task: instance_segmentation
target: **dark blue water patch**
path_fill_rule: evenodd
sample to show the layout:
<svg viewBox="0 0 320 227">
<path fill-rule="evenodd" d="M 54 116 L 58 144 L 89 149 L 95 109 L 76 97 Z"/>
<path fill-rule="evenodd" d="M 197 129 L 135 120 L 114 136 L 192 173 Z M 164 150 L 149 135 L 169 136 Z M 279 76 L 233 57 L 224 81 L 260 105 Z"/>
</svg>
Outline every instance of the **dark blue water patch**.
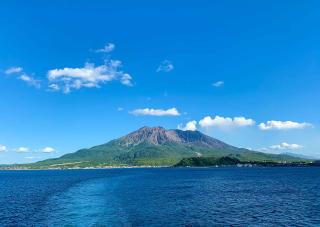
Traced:
<svg viewBox="0 0 320 227">
<path fill-rule="evenodd" d="M 126 169 L 90 170 L 34 171 L 0 171 L 0 226 L 7 226 L 173 226 L 211 226 L 215 225 L 266 226 L 320 226 L 320 168 L 183 168 L 179 169 L 169 168 L 167 169 Z"/>
<path fill-rule="evenodd" d="M 118 175 L 119 171 L 115 170 L 111 171 L 97 170 L 38 170 L 36 171 L 0 171 L 0 225 L 11 226 L 24 226 L 37 225 L 37 223 L 46 223 L 48 215 L 54 207 L 47 207 L 47 202 L 50 198 L 65 192 L 70 188 L 74 187 L 78 184 L 88 181 L 101 178 L 112 178 Z"/>
</svg>

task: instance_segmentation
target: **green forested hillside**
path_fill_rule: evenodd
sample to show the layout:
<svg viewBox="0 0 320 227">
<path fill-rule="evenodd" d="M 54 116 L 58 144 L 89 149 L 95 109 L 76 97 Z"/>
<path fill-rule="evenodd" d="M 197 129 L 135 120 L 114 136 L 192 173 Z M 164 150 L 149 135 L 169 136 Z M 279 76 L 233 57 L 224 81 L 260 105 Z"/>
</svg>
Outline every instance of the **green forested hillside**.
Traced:
<svg viewBox="0 0 320 227">
<path fill-rule="evenodd" d="M 286 155 L 272 155 L 234 147 L 196 131 L 166 130 L 161 127 L 153 127 L 155 128 L 144 127 L 128 135 L 101 145 L 86 149 L 82 149 L 74 153 L 66 154 L 59 158 L 45 160 L 29 165 L 30 168 L 72 168 L 118 166 L 171 166 L 176 164 L 184 158 L 195 157 L 208 157 L 217 158 L 226 156 L 243 161 L 287 162 L 292 162 L 302 160 L 299 158 Z"/>
</svg>

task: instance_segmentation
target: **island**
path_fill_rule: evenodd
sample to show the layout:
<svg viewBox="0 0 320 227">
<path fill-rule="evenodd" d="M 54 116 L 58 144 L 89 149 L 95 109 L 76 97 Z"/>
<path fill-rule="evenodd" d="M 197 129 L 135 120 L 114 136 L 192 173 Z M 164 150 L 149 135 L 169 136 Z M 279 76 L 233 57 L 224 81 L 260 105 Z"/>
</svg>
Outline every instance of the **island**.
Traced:
<svg viewBox="0 0 320 227">
<path fill-rule="evenodd" d="M 1 169 L 77 169 L 100 168 L 129 168 L 162 167 L 180 167 L 193 166 L 197 167 L 210 166 L 312 166 L 319 166 L 319 162 L 315 160 L 293 156 L 286 154 L 270 154 L 237 147 L 233 146 L 204 134 L 200 131 L 196 131 L 172 129 L 168 130 L 159 126 L 157 127 L 143 127 L 122 137 L 94 147 L 81 149 L 73 153 L 66 154 L 60 157 L 45 160 L 29 164 L 5 165 L 0 166 Z"/>
</svg>

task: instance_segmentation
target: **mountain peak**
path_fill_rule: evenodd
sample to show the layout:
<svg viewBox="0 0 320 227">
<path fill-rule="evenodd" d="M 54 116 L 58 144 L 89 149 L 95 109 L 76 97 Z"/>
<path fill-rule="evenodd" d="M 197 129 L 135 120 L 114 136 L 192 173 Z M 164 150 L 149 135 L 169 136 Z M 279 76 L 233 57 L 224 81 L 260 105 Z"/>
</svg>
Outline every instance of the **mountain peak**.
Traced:
<svg viewBox="0 0 320 227">
<path fill-rule="evenodd" d="M 198 131 L 190 131 L 192 130 L 184 131 L 176 129 L 172 129 L 168 130 L 160 126 L 152 127 L 145 126 L 123 137 L 122 138 L 126 145 L 137 145 L 143 143 L 148 143 L 156 145 L 160 145 L 166 143 L 171 143 L 187 145 L 195 145 L 204 147 L 215 148 L 225 148 L 230 146 L 218 140 L 208 136 Z"/>
<path fill-rule="evenodd" d="M 166 129 L 160 126 L 151 127 L 147 126 L 145 126 L 137 130 L 136 131 L 136 132 L 141 131 L 155 131 L 164 130 Z"/>
<path fill-rule="evenodd" d="M 166 129 L 160 126 L 152 127 L 145 126 L 131 133 L 124 137 L 123 138 L 128 145 L 136 145 L 145 142 L 158 145 L 170 140 L 170 137 L 169 139 L 171 133 L 168 132 L 171 130 L 166 130 Z"/>
</svg>

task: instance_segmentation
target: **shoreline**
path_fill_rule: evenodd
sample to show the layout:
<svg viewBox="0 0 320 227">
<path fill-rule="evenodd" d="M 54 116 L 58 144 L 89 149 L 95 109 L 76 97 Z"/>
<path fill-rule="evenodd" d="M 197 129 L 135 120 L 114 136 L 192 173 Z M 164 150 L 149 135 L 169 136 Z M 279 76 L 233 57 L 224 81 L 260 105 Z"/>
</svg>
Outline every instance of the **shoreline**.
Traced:
<svg viewBox="0 0 320 227">
<path fill-rule="evenodd" d="M 265 165 L 253 165 L 249 166 L 227 165 L 222 165 L 220 166 L 119 166 L 101 167 L 97 167 L 75 168 L 0 168 L 0 171 L 34 171 L 63 170 L 98 170 L 119 169 L 167 169 L 171 168 L 176 169 L 197 169 L 201 168 L 205 169 L 209 168 L 211 169 L 226 168 L 309 168 L 320 167 L 319 165 L 269 165 L 271 166 Z"/>
<path fill-rule="evenodd" d="M 24 170 L 90 170 L 109 169 L 142 169 L 146 168 L 150 169 L 163 168 L 174 168 L 171 166 L 112 166 L 108 167 L 96 167 L 74 168 L 0 168 L 0 171 L 6 170 L 10 171 L 15 170 L 19 171 Z"/>
</svg>

